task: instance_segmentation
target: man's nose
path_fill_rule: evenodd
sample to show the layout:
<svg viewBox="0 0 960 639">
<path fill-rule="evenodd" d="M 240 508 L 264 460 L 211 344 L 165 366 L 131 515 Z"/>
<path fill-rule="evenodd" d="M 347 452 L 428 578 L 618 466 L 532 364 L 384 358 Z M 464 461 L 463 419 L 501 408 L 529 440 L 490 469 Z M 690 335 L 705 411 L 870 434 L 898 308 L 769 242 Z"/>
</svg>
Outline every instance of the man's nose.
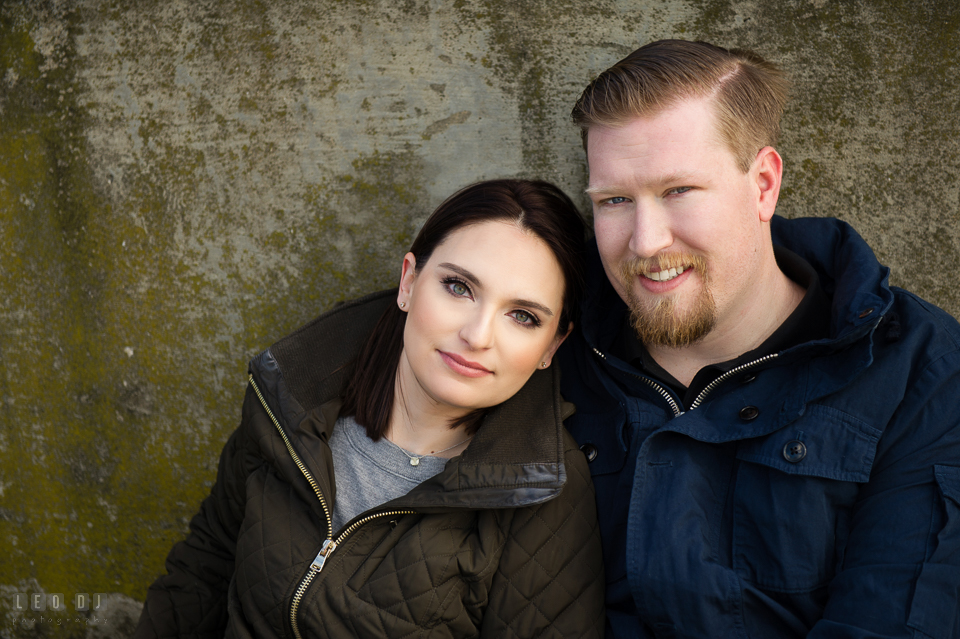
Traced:
<svg viewBox="0 0 960 639">
<path fill-rule="evenodd" d="M 630 240 L 629 247 L 634 254 L 642 258 L 649 258 L 672 245 L 674 240 L 669 215 L 663 208 L 654 203 L 637 202 L 634 214 L 632 235 Z"/>
</svg>

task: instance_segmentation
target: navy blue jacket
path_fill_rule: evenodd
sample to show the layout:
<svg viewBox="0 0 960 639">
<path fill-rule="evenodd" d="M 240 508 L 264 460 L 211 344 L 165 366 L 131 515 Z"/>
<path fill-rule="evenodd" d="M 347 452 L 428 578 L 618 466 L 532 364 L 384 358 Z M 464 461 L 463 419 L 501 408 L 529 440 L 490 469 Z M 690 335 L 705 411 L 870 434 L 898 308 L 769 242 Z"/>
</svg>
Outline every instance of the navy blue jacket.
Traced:
<svg viewBox="0 0 960 639">
<path fill-rule="evenodd" d="M 589 298 L 579 327 L 560 351 L 564 394 L 579 410 L 566 424 L 588 456 L 597 494 L 607 581 L 607 637 L 727 637 L 773 638 L 960 637 L 960 325 L 947 313 L 905 291 L 887 286 L 888 272 L 852 228 L 836 219 L 776 219 L 773 223 L 774 242 L 802 256 L 817 270 L 824 290 L 832 300 L 831 338 L 799 345 L 729 374 L 704 392 L 697 406 L 684 412 L 676 396 L 607 351 L 620 329 L 625 306 L 605 277 L 594 248 L 588 275 Z"/>
</svg>

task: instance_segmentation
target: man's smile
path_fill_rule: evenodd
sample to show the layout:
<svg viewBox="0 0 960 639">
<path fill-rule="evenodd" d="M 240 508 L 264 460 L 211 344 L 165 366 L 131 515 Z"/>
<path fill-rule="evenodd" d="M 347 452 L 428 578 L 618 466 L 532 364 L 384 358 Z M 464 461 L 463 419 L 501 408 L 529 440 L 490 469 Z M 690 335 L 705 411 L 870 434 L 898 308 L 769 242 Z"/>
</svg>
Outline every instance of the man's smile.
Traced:
<svg viewBox="0 0 960 639">
<path fill-rule="evenodd" d="M 682 266 L 677 268 L 673 268 L 652 272 L 644 272 L 643 275 L 649 279 L 655 281 L 668 281 L 673 279 L 684 272 L 687 267 Z"/>
</svg>

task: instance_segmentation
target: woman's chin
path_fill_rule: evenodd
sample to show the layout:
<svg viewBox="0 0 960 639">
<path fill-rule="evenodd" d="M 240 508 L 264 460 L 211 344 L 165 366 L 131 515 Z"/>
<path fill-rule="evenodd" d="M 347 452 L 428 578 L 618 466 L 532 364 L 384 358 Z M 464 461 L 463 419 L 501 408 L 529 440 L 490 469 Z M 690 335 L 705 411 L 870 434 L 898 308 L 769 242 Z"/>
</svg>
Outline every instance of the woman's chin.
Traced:
<svg viewBox="0 0 960 639">
<path fill-rule="evenodd" d="M 453 380 L 453 383 L 438 385 L 438 388 L 427 392 L 436 406 L 448 409 L 452 412 L 458 412 L 465 414 L 475 410 L 489 407 L 499 403 L 487 393 L 480 393 L 474 388 L 463 388 L 468 385 Z"/>
<path fill-rule="evenodd" d="M 449 408 L 451 412 L 459 411 L 463 414 L 479 409 L 488 408 L 502 403 L 517 393 L 529 379 L 529 375 L 522 379 L 512 378 L 508 384 L 500 377 L 491 375 L 478 378 L 464 377 L 444 367 L 439 370 L 435 369 L 428 374 L 417 375 L 416 379 L 421 389 L 437 408 Z"/>
</svg>

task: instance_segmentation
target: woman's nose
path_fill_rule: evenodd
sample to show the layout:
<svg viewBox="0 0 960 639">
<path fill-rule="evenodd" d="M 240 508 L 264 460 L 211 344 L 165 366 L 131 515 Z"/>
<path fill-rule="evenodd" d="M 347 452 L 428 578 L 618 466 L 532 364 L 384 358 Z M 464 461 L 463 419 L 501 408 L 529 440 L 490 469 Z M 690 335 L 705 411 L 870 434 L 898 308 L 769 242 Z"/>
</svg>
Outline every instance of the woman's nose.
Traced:
<svg viewBox="0 0 960 639">
<path fill-rule="evenodd" d="M 461 338 L 468 344 L 471 349 L 477 350 L 489 348 L 493 345 L 494 337 L 494 319 L 491 313 L 481 312 L 472 315 L 461 329 L 460 334 Z"/>
</svg>

